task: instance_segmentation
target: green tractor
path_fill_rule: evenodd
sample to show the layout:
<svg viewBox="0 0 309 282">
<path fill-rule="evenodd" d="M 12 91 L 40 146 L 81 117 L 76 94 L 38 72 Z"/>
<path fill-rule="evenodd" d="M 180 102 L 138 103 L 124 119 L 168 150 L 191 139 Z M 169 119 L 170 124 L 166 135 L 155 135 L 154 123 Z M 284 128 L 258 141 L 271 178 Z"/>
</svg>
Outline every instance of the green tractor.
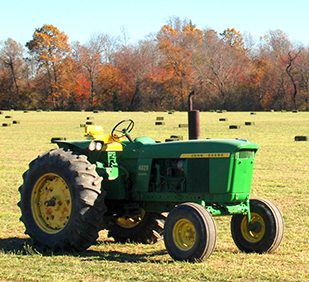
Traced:
<svg viewBox="0 0 309 282">
<path fill-rule="evenodd" d="M 114 127 L 109 135 L 103 135 L 101 127 L 91 126 L 86 128 L 86 139 L 79 141 L 56 140 L 58 147 L 39 156 L 29 164 L 29 168 L 23 175 L 23 183 L 20 188 L 21 199 L 19 205 L 22 214 L 21 219 L 25 226 L 25 233 L 29 235 L 38 249 L 58 251 L 75 250 L 85 250 L 97 240 L 99 231 L 103 229 L 108 230 L 108 236 L 113 237 L 116 242 L 155 243 L 163 238 L 168 252 L 174 260 L 200 261 L 210 256 L 216 245 L 216 227 L 212 216 L 231 215 L 231 234 L 236 245 L 241 251 L 261 253 L 274 251 L 279 245 L 283 236 L 283 219 L 277 207 L 268 200 L 250 200 L 250 193 L 254 161 L 258 146 L 245 140 L 235 139 L 200 139 L 159 143 L 148 137 L 131 138 L 130 133 L 134 126 L 133 120 L 123 120 Z"/>
</svg>

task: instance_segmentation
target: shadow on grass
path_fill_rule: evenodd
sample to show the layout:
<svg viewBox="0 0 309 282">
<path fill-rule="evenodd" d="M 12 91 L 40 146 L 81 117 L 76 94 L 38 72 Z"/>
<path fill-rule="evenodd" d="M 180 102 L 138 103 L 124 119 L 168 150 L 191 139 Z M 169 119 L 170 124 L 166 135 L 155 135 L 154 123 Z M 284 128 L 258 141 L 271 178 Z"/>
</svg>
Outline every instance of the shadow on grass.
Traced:
<svg viewBox="0 0 309 282">
<path fill-rule="evenodd" d="M 166 250 L 162 250 L 149 252 L 142 254 L 135 254 L 117 251 L 103 251 L 87 250 L 79 252 L 73 251 L 59 251 L 55 252 L 47 251 L 43 252 L 36 250 L 32 243 L 31 239 L 20 238 L 16 237 L 9 238 L 0 238 L 0 252 L 8 254 L 28 255 L 55 256 L 65 255 L 68 256 L 78 257 L 86 261 L 101 260 L 121 262 L 129 262 L 133 263 L 148 262 L 157 263 L 161 261 L 159 257 L 167 254 Z M 117 244 L 112 242 L 106 242 L 105 245 L 107 246 Z"/>
</svg>

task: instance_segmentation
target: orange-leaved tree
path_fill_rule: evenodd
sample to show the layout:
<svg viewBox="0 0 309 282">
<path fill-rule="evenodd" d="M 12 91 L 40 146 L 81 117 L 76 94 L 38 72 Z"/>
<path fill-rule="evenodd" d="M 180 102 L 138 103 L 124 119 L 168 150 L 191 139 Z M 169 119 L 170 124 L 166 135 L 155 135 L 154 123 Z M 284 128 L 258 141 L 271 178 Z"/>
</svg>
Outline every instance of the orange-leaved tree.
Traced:
<svg viewBox="0 0 309 282">
<path fill-rule="evenodd" d="M 172 80 L 168 80 L 170 93 L 175 99 L 176 105 L 178 104 L 181 109 L 184 109 L 185 105 L 185 98 L 190 91 L 195 81 L 195 75 L 196 75 L 192 66 L 192 55 L 196 48 L 202 44 L 202 31 L 196 28 L 191 21 L 186 20 L 182 21 L 177 18 L 171 20 L 170 24 L 163 26 L 157 35 L 158 48 L 159 48 L 161 54 L 160 67 L 165 69 L 166 73 L 168 73 L 168 77 L 172 77 Z"/>
<path fill-rule="evenodd" d="M 66 34 L 62 32 L 56 27 L 52 25 L 45 24 L 41 28 L 37 28 L 34 33 L 32 39 L 26 43 L 32 57 L 36 62 L 38 67 L 37 70 L 44 79 L 46 79 L 48 86 L 47 96 L 46 98 L 51 104 L 54 109 L 58 109 L 61 105 L 59 104 L 60 98 L 63 93 L 60 92 L 61 76 L 61 68 L 65 68 L 65 64 L 63 62 L 70 54 L 70 46 L 68 43 L 68 38 Z"/>
</svg>

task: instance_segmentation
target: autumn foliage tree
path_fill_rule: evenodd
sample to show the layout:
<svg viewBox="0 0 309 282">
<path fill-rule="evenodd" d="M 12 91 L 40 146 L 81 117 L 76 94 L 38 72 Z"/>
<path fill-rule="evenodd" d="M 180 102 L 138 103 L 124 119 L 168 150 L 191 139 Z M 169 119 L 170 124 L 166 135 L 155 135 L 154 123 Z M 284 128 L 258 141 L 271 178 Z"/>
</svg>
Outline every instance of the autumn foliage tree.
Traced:
<svg viewBox="0 0 309 282">
<path fill-rule="evenodd" d="M 26 80 L 25 63 L 23 59 L 23 53 L 24 51 L 22 45 L 10 38 L 1 44 L 0 57 L 0 66 L 2 66 L 2 85 L 5 85 L 4 90 L 5 94 L 3 97 L 3 103 L 7 105 L 10 108 L 15 108 L 21 105 L 23 99 L 22 94 L 22 87 Z"/>
<path fill-rule="evenodd" d="M 32 38 L 26 45 L 28 52 L 18 43 L 11 39 L 0 41 L 0 108 L 48 108 L 56 110 L 104 109 L 109 110 L 165 110 L 170 109 L 187 110 L 187 98 L 190 91 L 195 90 L 196 107 L 202 110 L 216 109 L 239 110 L 298 109 L 309 109 L 309 48 L 294 44 L 282 30 L 269 31 L 257 42 L 250 40 L 248 36 L 244 37 L 237 29 L 229 27 L 221 32 L 210 29 L 200 29 L 189 20 L 174 17 L 161 27 L 158 32 L 133 45 L 107 34 L 99 34 L 91 37 L 89 41 L 82 44 L 78 42 L 69 44 L 67 35 L 54 26 L 46 24 L 35 30 Z"/>
<path fill-rule="evenodd" d="M 199 47 L 202 42 L 202 32 L 193 25 L 192 22 L 184 21 L 176 18 L 168 25 L 164 25 L 161 29 L 157 36 L 158 47 L 162 55 L 162 59 L 160 65 L 167 73 L 166 78 L 169 78 L 164 83 L 166 84 L 166 88 L 169 92 L 180 105 L 180 109 L 184 109 L 187 96 L 194 83 L 196 74 L 193 68 L 193 58 L 192 56 L 195 49 Z"/>
<path fill-rule="evenodd" d="M 32 57 L 37 63 L 38 76 L 47 80 L 45 92 L 45 97 L 54 109 L 58 109 L 62 107 L 59 102 L 63 93 L 60 91 L 62 87 L 61 85 L 62 81 L 61 73 L 63 72 L 65 67 L 64 61 L 70 54 L 71 49 L 69 44 L 67 35 L 54 26 L 45 24 L 40 28 L 36 29 L 33 35 L 33 39 L 27 42 L 26 46 L 29 50 Z"/>
</svg>

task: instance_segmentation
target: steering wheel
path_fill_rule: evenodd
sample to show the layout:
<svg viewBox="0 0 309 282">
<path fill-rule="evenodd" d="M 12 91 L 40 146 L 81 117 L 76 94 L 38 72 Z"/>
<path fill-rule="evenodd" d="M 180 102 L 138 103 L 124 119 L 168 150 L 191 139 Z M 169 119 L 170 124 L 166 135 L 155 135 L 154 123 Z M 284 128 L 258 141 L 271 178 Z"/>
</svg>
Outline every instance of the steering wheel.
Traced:
<svg viewBox="0 0 309 282">
<path fill-rule="evenodd" d="M 131 143 L 132 141 L 132 140 L 129 134 L 132 130 L 134 127 L 134 121 L 130 119 L 126 119 L 128 120 L 123 120 L 116 124 L 112 130 L 111 132 L 111 136 L 114 141 L 119 142 L 119 140 L 116 140 L 124 137 L 126 137 Z M 120 127 L 123 127 L 121 130 Z"/>
</svg>

